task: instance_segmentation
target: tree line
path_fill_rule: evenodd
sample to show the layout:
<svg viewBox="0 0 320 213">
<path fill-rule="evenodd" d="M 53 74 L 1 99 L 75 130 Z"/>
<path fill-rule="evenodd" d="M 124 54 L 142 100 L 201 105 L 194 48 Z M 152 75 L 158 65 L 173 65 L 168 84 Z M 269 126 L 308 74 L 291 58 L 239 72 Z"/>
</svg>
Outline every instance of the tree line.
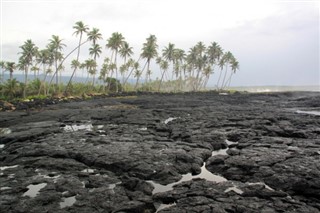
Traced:
<svg viewBox="0 0 320 213">
<path fill-rule="evenodd" d="M 3 96 L 7 96 L 12 97 L 21 95 L 25 99 L 29 94 L 49 96 L 48 95 L 63 93 L 66 95 L 76 93 L 77 88 L 84 92 L 117 92 L 132 90 L 159 91 L 184 91 L 188 90 L 197 91 L 205 89 L 211 75 L 215 72 L 219 76 L 215 86 L 217 90 L 221 91 L 229 87 L 233 76 L 239 68 L 239 63 L 230 51 L 225 52 L 217 42 L 212 42 L 208 47 L 202 42 L 198 42 L 187 51 L 176 47 L 174 43 L 170 43 L 161 50 L 159 50 L 156 35 L 150 35 L 143 44 L 138 60 L 133 59 L 134 54 L 133 49 L 120 32 L 115 32 L 106 40 L 105 48 L 111 51 L 110 56 L 105 57 L 99 67 L 98 59 L 103 52 L 103 48 L 99 43 L 103 38 L 98 28 L 91 29 L 81 21 L 77 21 L 73 27 L 74 31 L 73 35 L 78 37 L 78 45 L 71 51 L 67 53 L 63 52 L 66 45 L 58 35 L 53 35 L 44 49 L 39 49 L 31 39 L 26 40 L 20 47 L 19 58 L 18 62 L 5 61 L 1 61 L 0 65 L 2 69 L 2 79 L 0 87 Z M 86 43 L 90 44 L 88 60 L 80 61 L 80 53 Z M 154 60 L 160 71 L 160 78 L 152 80 L 152 75 L 151 64 Z M 69 81 L 64 85 L 60 80 L 62 73 L 66 69 L 71 69 L 72 71 Z M 81 84 L 74 82 L 74 78 L 80 71 L 86 74 L 86 82 Z M 18 82 L 12 75 L 17 71 L 22 71 L 24 74 L 24 82 Z M 10 77 L 5 83 L 4 78 L 4 72 L 9 72 Z M 29 82 L 30 71 L 34 73 L 34 80 Z M 74 58 L 68 66 L 66 63 L 66 59 Z M 127 80 L 135 78 L 134 85 Z M 95 84 L 98 78 L 100 84 Z"/>
</svg>

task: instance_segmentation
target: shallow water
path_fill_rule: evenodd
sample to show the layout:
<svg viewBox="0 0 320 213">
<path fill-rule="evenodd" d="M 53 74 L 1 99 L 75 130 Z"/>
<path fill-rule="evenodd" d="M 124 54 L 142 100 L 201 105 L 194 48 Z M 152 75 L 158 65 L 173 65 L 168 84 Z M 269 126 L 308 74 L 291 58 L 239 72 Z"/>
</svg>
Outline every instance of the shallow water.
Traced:
<svg viewBox="0 0 320 213">
<path fill-rule="evenodd" d="M 307 114 L 320 116 L 320 111 L 307 111 L 297 110 L 296 113 L 301 114 Z"/>
<path fill-rule="evenodd" d="M 0 144 L 0 149 L 4 148 L 5 145 L 4 144 Z"/>
<path fill-rule="evenodd" d="M 32 184 L 26 187 L 30 189 L 24 193 L 23 196 L 28 196 L 33 198 L 37 196 L 40 193 L 38 192 L 48 184 L 46 183 L 42 183 L 38 184 Z"/>
<path fill-rule="evenodd" d="M 169 204 L 160 204 L 160 205 L 157 209 L 156 213 L 159 212 L 159 211 L 164 209 L 167 208 L 171 207 L 176 205 L 176 203 L 173 203 Z"/>
<path fill-rule="evenodd" d="M 2 135 L 6 135 L 11 133 L 12 132 L 11 129 L 7 128 L 0 128 L 0 137 Z"/>
<path fill-rule="evenodd" d="M 77 196 L 73 196 L 71 197 L 63 198 L 63 200 L 64 201 L 60 202 L 60 208 L 63 208 L 71 206 L 76 202 L 76 198 L 75 197 Z"/>
<path fill-rule="evenodd" d="M 201 168 L 201 173 L 197 175 L 193 175 L 190 173 L 181 176 L 183 177 L 178 181 L 167 185 L 163 185 L 155 182 L 153 181 L 146 181 L 150 183 L 154 186 L 153 194 L 161 192 L 165 192 L 168 191 L 173 190 L 173 186 L 174 186 L 185 181 L 188 181 L 196 178 L 200 178 L 205 179 L 209 181 L 220 182 L 224 182 L 228 180 L 223 177 L 218 175 L 216 175 L 212 173 L 206 169 L 206 165 L 205 162 Z M 217 150 L 212 152 L 212 156 L 219 155 L 228 155 L 227 152 L 228 148 L 224 149 Z M 237 144 L 237 142 L 234 142 L 226 140 L 226 142 L 228 145 L 229 146 L 233 144 Z"/>
<path fill-rule="evenodd" d="M 164 121 L 164 124 L 167 124 L 172 121 L 178 119 L 177 117 L 170 117 Z"/>
<path fill-rule="evenodd" d="M 8 166 L 0 167 L 0 170 L 4 170 L 18 167 L 20 165 L 14 165 L 12 166 Z"/>
</svg>

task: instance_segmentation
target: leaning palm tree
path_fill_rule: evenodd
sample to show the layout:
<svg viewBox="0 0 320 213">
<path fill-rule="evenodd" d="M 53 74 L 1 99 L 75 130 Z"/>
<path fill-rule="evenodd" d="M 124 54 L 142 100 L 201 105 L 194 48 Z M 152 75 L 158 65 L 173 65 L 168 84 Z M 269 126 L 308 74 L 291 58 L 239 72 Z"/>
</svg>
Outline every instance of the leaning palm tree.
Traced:
<svg viewBox="0 0 320 213">
<path fill-rule="evenodd" d="M 48 41 L 50 41 L 49 46 L 49 50 L 50 48 L 53 52 L 54 61 L 55 67 L 55 71 L 54 75 L 56 76 L 56 87 L 58 88 L 58 92 L 60 92 L 59 84 L 59 80 L 58 73 L 60 69 L 61 71 L 61 63 L 59 64 L 58 65 L 59 61 L 62 61 L 63 57 L 61 52 L 66 45 L 62 43 L 62 39 L 60 39 L 60 37 L 56 35 L 52 35 L 52 38 Z"/>
<path fill-rule="evenodd" d="M 221 60 L 223 60 L 225 68 L 225 72 L 224 76 L 220 89 L 221 91 L 224 87 L 225 81 L 227 75 L 228 69 L 229 66 L 231 61 L 235 59 L 234 58 L 233 54 L 229 51 L 227 52 L 226 52 L 223 56 Z"/>
<path fill-rule="evenodd" d="M 75 32 L 73 34 L 77 35 L 76 36 L 80 35 L 78 46 L 78 49 L 76 61 L 79 61 L 80 50 L 82 39 L 83 33 L 85 33 L 89 30 L 88 26 L 83 23 L 82 21 L 77 21 L 73 27 L 74 30 L 75 28 Z M 79 66 L 74 66 L 74 68 L 72 74 L 66 87 L 65 91 L 66 93 L 68 89 L 76 72 L 76 71 Z"/>
<path fill-rule="evenodd" d="M 165 74 L 169 67 L 169 65 L 168 61 L 164 60 L 160 60 L 159 64 L 160 66 L 160 70 L 161 70 L 163 71 L 161 77 L 158 89 L 158 91 L 160 91 L 162 82 Z"/>
<path fill-rule="evenodd" d="M 102 49 L 100 45 L 99 44 L 95 44 L 89 49 L 89 53 L 92 57 L 93 55 L 93 60 L 95 61 L 96 67 L 97 65 L 96 58 L 99 57 L 102 52 Z M 94 87 L 95 81 L 95 75 L 94 73 L 93 78 L 92 87 Z"/>
<path fill-rule="evenodd" d="M 113 58 L 114 55 L 114 62 L 112 62 L 116 65 L 115 67 L 116 79 L 118 79 L 117 64 L 117 56 L 118 52 L 123 44 L 124 38 L 121 33 L 115 32 L 114 33 L 113 32 L 111 36 L 107 41 L 107 45 L 106 43 L 107 48 L 111 49 L 112 51 L 111 61 Z M 118 84 L 116 84 L 116 92 L 118 92 Z M 114 73 L 111 73 L 111 77 L 112 79 L 112 74 Z"/>
<path fill-rule="evenodd" d="M 239 62 L 234 58 L 231 62 L 231 69 L 232 71 L 227 81 L 226 80 L 225 88 L 228 83 L 228 87 L 230 87 L 231 81 L 233 74 L 235 74 L 238 69 L 239 71 L 240 65 L 239 67 Z"/>
</svg>

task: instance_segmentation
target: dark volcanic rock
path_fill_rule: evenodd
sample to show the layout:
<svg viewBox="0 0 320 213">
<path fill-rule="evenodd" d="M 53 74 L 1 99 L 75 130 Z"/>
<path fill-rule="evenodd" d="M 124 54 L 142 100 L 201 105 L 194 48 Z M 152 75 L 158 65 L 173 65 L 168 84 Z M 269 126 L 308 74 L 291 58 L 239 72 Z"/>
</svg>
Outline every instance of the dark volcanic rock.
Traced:
<svg viewBox="0 0 320 213">
<path fill-rule="evenodd" d="M 144 212 L 245 212 L 319 212 L 320 195 L 320 144 L 319 115 L 296 113 L 297 110 L 308 111 L 319 111 L 319 93 L 238 94 L 223 96 L 213 92 L 179 94 L 129 94 L 136 96 L 108 97 L 95 97 L 86 101 L 78 99 L 74 100 L 55 99 L 11 104 L 0 101 L 0 110 L 9 110 L 0 112 L 0 212 Z M 215 174 L 222 176 L 228 180 L 217 183 L 205 175 L 210 173 L 203 168 L 205 163 L 205 168 Z M 188 181 L 178 182 L 182 177 L 191 177 Z M 167 187 L 167 191 L 162 189 L 155 190 L 155 187 Z M 154 194 L 154 191 L 166 191 Z M 190 179 L 196 175 L 196 179 Z"/>
</svg>

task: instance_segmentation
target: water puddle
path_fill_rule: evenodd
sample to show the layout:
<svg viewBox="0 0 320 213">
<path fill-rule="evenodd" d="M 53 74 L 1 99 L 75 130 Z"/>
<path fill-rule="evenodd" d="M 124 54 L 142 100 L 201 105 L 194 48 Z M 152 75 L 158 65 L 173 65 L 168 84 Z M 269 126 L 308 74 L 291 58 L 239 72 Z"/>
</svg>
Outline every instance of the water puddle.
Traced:
<svg viewBox="0 0 320 213">
<path fill-rule="evenodd" d="M 2 187 L 1 186 L 0 191 L 9 190 L 12 188 L 10 187 Z"/>
<path fill-rule="evenodd" d="M 74 125 L 67 125 L 64 127 L 63 128 L 65 132 L 73 132 L 83 130 L 88 131 L 92 131 L 93 128 L 92 124 L 76 124 Z"/>
<path fill-rule="evenodd" d="M 70 207 L 71 206 L 76 202 L 76 198 L 75 197 L 77 196 L 73 196 L 71 197 L 63 198 L 63 200 L 64 201 L 60 202 L 60 208 Z"/>
<path fill-rule="evenodd" d="M 274 191 L 274 189 L 273 189 L 264 183 L 262 182 L 257 182 L 255 183 L 248 183 L 248 185 L 264 185 L 265 188 L 271 191 Z"/>
<path fill-rule="evenodd" d="M 5 145 L 4 144 L 0 144 L 0 149 L 4 148 Z"/>
<path fill-rule="evenodd" d="M 11 133 L 12 132 L 11 129 L 7 128 L 0 128 L 0 137 L 2 135 L 6 135 Z"/>
<path fill-rule="evenodd" d="M 296 113 L 301 114 L 307 114 L 320 116 L 320 111 L 307 111 L 297 110 Z"/>
<path fill-rule="evenodd" d="M 243 191 L 236 186 L 232 186 L 234 187 L 230 187 L 224 191 L 226 193 L 232 191 L 233 191 L 238 194 L 243 194 Z"/>
<path fill-rule="evenodd" d="M 88 123 L 80 124 L 67 125 L 62 129 L 66 132 L 72 132 L 84 130 L 85 131 L 96 131 L 100 133 L 104 133 L 105 131 L 101 129 L 104 128 L 104 125 L 99 125 L 93 126 L 90 122 L 86 122 Z"/>
<path fill-rule="evenodd" d="M 168 124 L 168 123 L 173 121 L 174 120 L 178 119 L 178 117 L 170 117 L 164 121 L 164 124 Z"/>
<path fill-rule="evenodd" d="M 47 183 L 42 183 L 38 184 L 32 184 L 26 187 L 30 189 L 22 195 L 24 196 L 28 196 L 32 198 L 36 197 L 39 193 L 39 191 L 47 185 Z"/>
<path fill-rule="evenodd" d="M 153 194 L 161 192 L 165 192 L 168 191 L 173 190 L 173 186 L 183 182 L 192 180 L 193 179 L 200 178 L 205 179 L 209 181 L 218 182 L 224 182 L 228 180 L 223 177 L 218 175 L 216 175 L 207 170 L 204 162 L 204 164 L 201 168 L 201 173 L 197 175 L 193 175 L 190 173 L 181 176 L 183 177 L 178 181 L 167 185 L 163 185 L 155 182 L 153 181 L 146 181 L 150 183 L 154 186 Z"/>
<path fill-rule="evenodd" d="M 156 211 L 156 213 L 160 211 L 161 210 L 174 206 L 176 206 L 176 203 L 172 203 L 170 204 L 160 204 Z"/>
<path fill-rule="evenodd" d="M 143 128 L 138 128 L 139 131 L 147 131 L 147 127 L 141 127 Z"/>
<path fill-rule="evenodd" d="M 94 169 L 85 169 L 80 172 L 87 173 L 94 173 L 95 172 Z"/>
<path fill-rule="evenodd" d="M 8 166 L 0 167 L 0 170 L 4 170 L 18 167 L 20 165 L 15 165 L 13 166 Z"/>
<path fill-rule="evenodd" d="M 205 162 L 201 168 L 201 173 L 197 175 L 193 175 L 190 173 L 181 176 L 183 177 L 178 181 L 167 185 L 163 185 L 155 182 L 153 181 L 146 181 L 150 183 L 154 186 L 153 194 L 161 192 L 165 192 L 168 191 L 173 190 L 173 186 L 174 186 L 185 181 L 189 181 L 196 178 L 199 178 L 219 183 L 220 182 L 225 182 L 228 180 L 223 177 L 212 173 L 206 169 L 206 164 Z M 221 155 L 228 155 L 226 150 L 228 150 L 230 145 L 236 144 L 239 142 L 233 142 L 228 140 L 224 141 L 228 144 L 228 148 L 224 149 L 217 150 L 212 152 L 212 156 Z M 233 188 L 229 190 L 237 190 L 237 194 L 238 193 L 240 189 L 237 189 Z"/>
</svg>

